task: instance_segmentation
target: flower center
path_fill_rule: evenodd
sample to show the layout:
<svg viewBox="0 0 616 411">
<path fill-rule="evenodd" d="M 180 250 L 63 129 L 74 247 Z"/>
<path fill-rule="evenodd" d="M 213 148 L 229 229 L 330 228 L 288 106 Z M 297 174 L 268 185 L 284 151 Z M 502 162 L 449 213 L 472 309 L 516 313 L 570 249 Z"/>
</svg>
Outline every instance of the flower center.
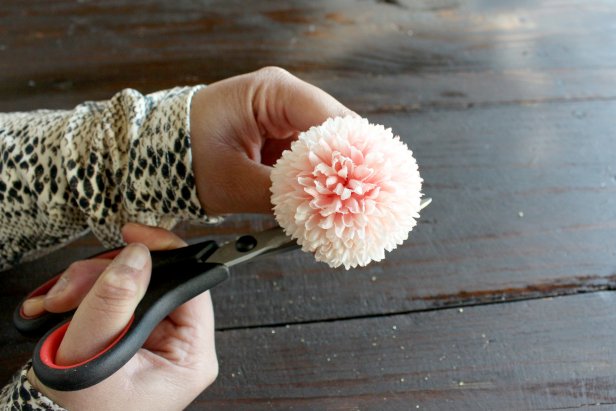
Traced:
<svg viewBox="0 0 616 411">
<path fill-rule="evenodd" d="M 331 166 L 321 163 L 316 166 L 312 173 L 312 187 L 305 187 L 305 191 L 313 196 L 310 206 L 314 209 L 319 209 L 322 216 L 326 217 L 332 214 L 344 215 L 353 214 L 371 214 L 374 209 L 374 198 L 378 195 L 379 187 L 369 181 L 374 174 L 372 169 L 362 164 L 356 164 L 354 160 L 336 151 L 332 155 Z"/>
</svg>

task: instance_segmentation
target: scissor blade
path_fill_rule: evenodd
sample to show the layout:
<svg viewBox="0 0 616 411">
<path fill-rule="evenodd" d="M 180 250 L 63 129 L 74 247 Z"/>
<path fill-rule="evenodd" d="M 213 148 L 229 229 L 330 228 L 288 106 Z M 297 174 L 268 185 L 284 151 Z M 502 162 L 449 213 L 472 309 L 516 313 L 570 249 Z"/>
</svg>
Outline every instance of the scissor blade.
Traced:
<svg viewBox="0 0 616 411">
<path fill-rule="evenodd" d="M 286 251 L 291 249 L 300 248 L 296 241 L 287 236 L 281 227 L 275 227 L 258 233 L 246 235 L 223 245 L 208 258 L 206 262 L 218 263 L 230 267 L 251 259 L 261 255 Z M 424 208 L 431 203 L 432 198 L 424 198 L 420 204 L 420 210 Z"/>
<path fill-rule="evenodd" d="M 261 255 L 276 252 L 281 252 L 293 248 L 299 248 L 295 241 L 286 235 L 281 227 L 276 227 L 258 233 L 246 235 L 223 245 L 208 258 L 207 262 L 219 263 L 230 267 Z"/>
</svg>

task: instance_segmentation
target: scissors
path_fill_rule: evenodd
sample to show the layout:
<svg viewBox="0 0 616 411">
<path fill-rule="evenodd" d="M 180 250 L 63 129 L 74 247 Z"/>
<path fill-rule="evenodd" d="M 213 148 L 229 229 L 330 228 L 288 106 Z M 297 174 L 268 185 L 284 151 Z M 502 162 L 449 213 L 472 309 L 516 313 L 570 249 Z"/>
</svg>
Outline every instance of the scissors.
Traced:
<svg viewBox="0 0 616 411">
<path fill-rule="evenodd" d="M 194 297 L 212 288 L 229 277 L 229 268 L 260 256 L 274 254 L 299 248 L 296 242 L 286 235 L 281 227 L 276 227 L 254 234 L 244 235 L 233 241 L 219 245 L 216 241 L 209 240 L 173 250 L 151 251 L 152 271 L 148 289 L 128 324 L 115 340 L 94 356 L 82 362 L 66 366 L 55 364 L 55 356 L 70 323 L 74 311 L 59 314 L 46 312 L 33 317 L 25 315 L 22 302 L 30 298 L 46 294 L 60 278 L 61 272 L 26 296 L 13 313 L 14 326 L 23 334 L 34 336 L 42 334 L 51 327 L 37 343 L 33 356 L 34 371 L 42 383 L 53 389 L 64 391 L 80 390 L 95 385 L 113 374 L 131 359 L 142 346 L 154 328 L 177 307 Z M 113 259 L 121 252 L 121 247 L 94 255 L 88 258 Z M 430 203 L 432 199 L 424 199 L 420 204 L 421 209 Z"/>
</svg>

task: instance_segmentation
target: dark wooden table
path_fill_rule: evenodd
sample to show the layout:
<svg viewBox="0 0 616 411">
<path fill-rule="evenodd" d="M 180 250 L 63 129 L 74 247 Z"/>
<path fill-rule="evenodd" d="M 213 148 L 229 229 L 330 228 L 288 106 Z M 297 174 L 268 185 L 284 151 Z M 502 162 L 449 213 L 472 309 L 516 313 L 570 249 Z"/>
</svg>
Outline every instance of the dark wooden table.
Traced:
<svg viewBox="0 0 616 411">
<path fill-rule="evenodd" d="M 332 270 L 299 251 L 236 269 L 230 281 L 213 290 L 221 371 L 217 382 L 192 404 L 191 409 L 242 410 L 292 409 L 297 410 L 552 410 L 586 408 L 608 410 L 616 407 L 616 232 L 616 3 L 601 0 L 539 1 L 366 0 L 263 2 L 227 1 L 4 1 L 0 7 L 0 111 L 71 107 L 86 99 L 105 99 L 126 86 L 146 92 L 182 84 L 206 83 L 269 65 L 278 65 L 321 87 L 359 113 L 394 128 L 415 151 L 425 183 L 425 193 L 434 199 L 409 240 L 381 263 L 352 271 Z M 33 344 L 11 328 L 10 312 L 26 292 L 70 259 L 86 256 L 100 248 L 91 236 L 68 246 L 61 252 L 2 274 L 0 329 L 0 380 L 4 381 L 30 354 Z M 271 217 L 237 216 L 218 227 L 181 227 L 177 230 L 187 238 L 208 235 L 222 239 L 272 224 Z"/>
</svg>

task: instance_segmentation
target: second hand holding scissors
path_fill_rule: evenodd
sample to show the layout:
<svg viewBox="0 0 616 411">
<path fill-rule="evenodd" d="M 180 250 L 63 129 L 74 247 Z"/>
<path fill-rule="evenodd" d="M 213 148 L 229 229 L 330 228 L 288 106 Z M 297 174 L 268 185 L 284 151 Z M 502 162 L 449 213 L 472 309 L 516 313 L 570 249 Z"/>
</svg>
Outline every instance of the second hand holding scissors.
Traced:
<svg viewBox="0 0 616 411">
<path fill-rule="evenodd" d="M 55 356 L 70 323 L 66 317 L 73 313 L 55 314 L 46 312 L 33 318 L 25 315 L 21 303 L 15 311 L 13 318 L 16 328 L 24 334 L 37 334 L 60 322 L 43 336 L 36 346 L 33 357 L 34 371 L 42 383 L 53 389 L 67 391 L 87 388 L 107 378 L 129 361 L 142 346 L 154 328 L 177 307 L 194 297 L 212 288 L 229 277 L 229 268 L 259 256 L 298 248 L 296 242 L 284 234 L 282 228 L 277 227 L 254 234 L 246 235 L 220 246 L 211 240 L 172 250 L 151 251 L 152 272 L 147 291 L 137 307 L 129 323 L 115 340 L 94 356 L 80 363 L 64 366 L 55 363 Z M 61 276 L 57 275 L 28 295 L 26 299 L 47 293 Z M 122 248 L 96 255 L 90 258 L 114 258 Z"/>
</svg>

